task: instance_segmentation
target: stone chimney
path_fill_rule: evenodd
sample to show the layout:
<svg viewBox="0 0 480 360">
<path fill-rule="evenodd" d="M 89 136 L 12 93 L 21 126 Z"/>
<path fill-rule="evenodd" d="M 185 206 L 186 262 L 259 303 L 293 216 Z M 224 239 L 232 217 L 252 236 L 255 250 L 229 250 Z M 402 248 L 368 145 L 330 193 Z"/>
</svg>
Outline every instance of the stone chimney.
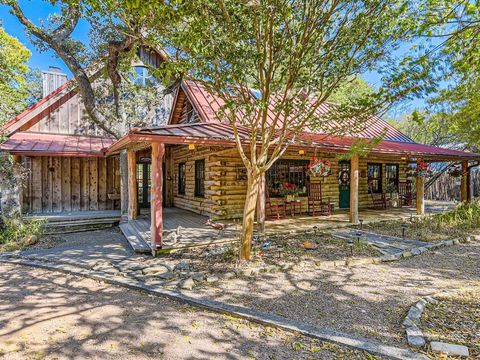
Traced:
<svg viewBox="0 0 480 360">
<path fill-rule="evenodd" d="M 54 91 L 67 82 L 67 75 L 63 73 L 59 67 L 50 66 L 48 70 L 42 71 L 43 94 L 43 98 L 48 95 Z"/>
</svg>

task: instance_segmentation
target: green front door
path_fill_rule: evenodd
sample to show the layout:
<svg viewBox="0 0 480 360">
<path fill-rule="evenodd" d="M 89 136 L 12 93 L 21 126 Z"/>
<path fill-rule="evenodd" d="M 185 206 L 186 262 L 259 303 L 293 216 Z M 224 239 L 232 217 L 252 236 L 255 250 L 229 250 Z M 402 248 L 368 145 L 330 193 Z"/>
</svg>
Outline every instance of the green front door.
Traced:
<svg viewBox="0 0 480 360">
<path fill-rule="evenodd" d="M 350 204 L 350 161 L 340 161 L 339 164 L 338 180 L 339 182 L 339 207 L 344 209 L 349 208 Z"/>
</svg>

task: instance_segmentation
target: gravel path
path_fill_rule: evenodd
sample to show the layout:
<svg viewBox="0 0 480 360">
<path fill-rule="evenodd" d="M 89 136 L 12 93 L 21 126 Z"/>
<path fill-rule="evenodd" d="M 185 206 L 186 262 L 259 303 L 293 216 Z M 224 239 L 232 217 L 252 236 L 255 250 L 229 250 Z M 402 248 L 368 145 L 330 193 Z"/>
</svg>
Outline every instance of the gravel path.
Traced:
<svg viewBox="0 0 480 360">
<path fill-rule="evenodd" d="M 226 302 L 252 307 L 294 319 L 315 324 L 324 328 L 376 338 L 392 345 L 406 345 L 402 322 L 409 307 L 421 297 L 449 289 L 453 289 L 480 283 L 480 242 L 442 248 L 436 251 L 391 263 L 327 270 L 318 270 L 306 268 L 302 271 L 295 271 L 265 274 L 257 277 L 244 277 L 221 282 L 217 285 L 191 291 L 190 296 L 203 296 Z"/>
<path fill-rule="evenodd" d="M 171 301 L 116 287 L 92 280 L 60 273 L 19 266 L 0 264 L 0 359 L 84 359 L 89 358 L 112 359 L 259 359 L 353 359 L 374 358 L 359 352 L 259 325 L 179 304 Z"/>
</svg>

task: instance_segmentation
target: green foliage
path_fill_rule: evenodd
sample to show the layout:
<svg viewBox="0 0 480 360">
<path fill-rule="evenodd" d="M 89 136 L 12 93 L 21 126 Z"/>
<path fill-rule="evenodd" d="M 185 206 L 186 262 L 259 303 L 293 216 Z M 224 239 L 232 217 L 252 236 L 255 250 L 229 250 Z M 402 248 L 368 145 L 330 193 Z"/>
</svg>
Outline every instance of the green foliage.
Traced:
<svg viewBox="0 0 480 360">
<path fill-rule="evenodd" d="M 428 110 L 434 124 L 439 120 L 446 131 L 454 137 L 457 143 L 461 143 L 472 150 L 480 149 L 480 96 L 478 90 L 480 86 L 480 48 L 478 44 L 480 37 L 480 8 L 478 1 L 430 0 L 427 3 L 429 11 L 427 12 L 428 20 L 419 29 L 419 36 L 438 39 L 429 55 L 432 68 L 438 78 L 438 82 L 443 81 L 448 86 L 431 100 Z"/>
<path fill-rule="evenodd" d="M 435 225 L 437 225 L 441 228 L 445 227 L 456 228 L 466 230 L 476 230 L 480 229 L 480 199 L 477 199 L 471 202 L 463 202 L 456 206 L 454 210 L 444 213 L 435 215 L 427 220 L 431 222 Z"/>
<path fill-rule="evenodd" d="M 0 226 L 0 252 L 17 250 L 34 244 L 43 233 L 45 225 L 45 220 L 29 220 L 27 221 L 19 217 L 11 218 L 2 217 L 2 223 Z"/>
<path fill-rule="evenodd" d="M 412 113 L 399 120 L 391 120 L 390 122 L 397 128 L 416 142 L 434 146 L 444 146 L 451 147 L 460 146 L 460 141 L 451 129 L 451 124 L 447 116 L 440 114 L 431 114 L 427 112 L 413 111 Z"/>
<path fill-rule="evenodd" d="M 352 78 L 341 84 L 331 95 L 328 100 L 335 103 L 340 104 L 347 104 L 352 102 L 356 102 L 361 99 L 367 96 L 372 96 L 376 90 L 373 87 L 360 77 L 352 77 Z"/>
<path fill-rule="evenodd" d="M 31 55 L 29 50 L 15 38 L 6 33 L 4 29 L 0 27 L 0 126 L 11 118 L 15 114 L 23 109 L 26 105 L 26 100 L 28 96 L 28 82 L 26 81 L 28 70 L 27 62 Z"/>
</svg>

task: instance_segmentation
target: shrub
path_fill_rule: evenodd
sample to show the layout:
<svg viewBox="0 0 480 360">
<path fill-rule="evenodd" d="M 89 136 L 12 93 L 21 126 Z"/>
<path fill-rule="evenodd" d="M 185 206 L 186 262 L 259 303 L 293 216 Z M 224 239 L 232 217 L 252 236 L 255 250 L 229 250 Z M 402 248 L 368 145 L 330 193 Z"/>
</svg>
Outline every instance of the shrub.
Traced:
<svg viewBox="0 0 480 360">
<path fill-rule="evenodd" d="M 460 228 L 466 230 L 476 229 L 480 229 L 480 199 L 475 200 L 470 202 L 463 202 L 458 205 L 452 210 L 448 212 L 440 214 L 435 215 L 428 220 L 432 221 L 435 224 L 441 227 L 446 226 L 451 227 L 455 227 Z"/>
<path fill-rule="evenodd" d="M 2 221 L 0 235 L 0 251 L 11 251 L 20 249 L 36 243 L 43 232 L 45 224 L 45 220 L 25 220 L 20 217 L 10 218 L 2 217 Z"/>
</svg>

